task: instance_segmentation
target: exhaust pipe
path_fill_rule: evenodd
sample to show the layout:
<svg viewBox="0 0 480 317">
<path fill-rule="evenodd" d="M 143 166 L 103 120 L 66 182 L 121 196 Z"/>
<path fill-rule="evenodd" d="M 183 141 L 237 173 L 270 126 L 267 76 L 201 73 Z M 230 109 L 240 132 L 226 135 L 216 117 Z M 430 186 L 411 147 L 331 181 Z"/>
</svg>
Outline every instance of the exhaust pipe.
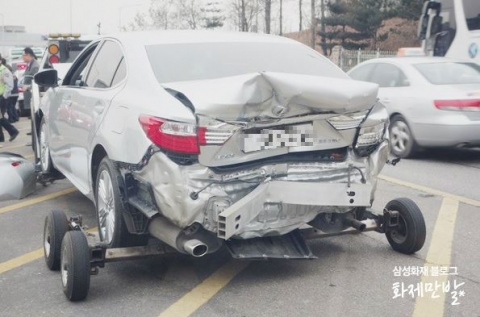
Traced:
<svg viewBox="0 0 480 317">
<path fill-rule="evenodd" d="M 184 243 L 183 247 L 186 252 L 191 255 L 195 257 L 201 257 L 208 253 L 208 246 L 202 242 L 196 239 L 191 239 L 193 240 L 188 240 Z"/>
<path fill-rule="evenodd" d="M 182 253 L 186 253 L 191 255 L 195 257 L 201 257 L 208 253 L 208 246 L 200 240 L 187 237 L 185 233 L 179 228 L 163 217 L 156 217 L 151 220 L 148 229 L 149 233 L 154 237 L 160 240 L 175 249 Z"/>
<path fill-rule="evenodd" d="M 366 229 L 366 224 L 356 219 L 349 219 L 348 222 L 349 225 L 359 231 L 362 232 Z"/>
</svg>

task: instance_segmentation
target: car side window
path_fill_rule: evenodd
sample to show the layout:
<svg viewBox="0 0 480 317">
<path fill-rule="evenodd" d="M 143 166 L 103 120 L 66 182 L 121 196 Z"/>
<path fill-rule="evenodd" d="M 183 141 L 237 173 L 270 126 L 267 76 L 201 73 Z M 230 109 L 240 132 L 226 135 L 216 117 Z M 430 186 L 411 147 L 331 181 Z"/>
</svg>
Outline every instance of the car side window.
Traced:
<svg viewBox="0 0 480 317">
<path fill-rule="evenodd" d="M 121 47 L 116 42 L 110 41 L 105 41 L 101 48 L 99 52 L 95 58 L 86 79 L 86 83 L 88 87 L 95 88 L 107 88 L 111 87 L 116 72 L 123 57 L 123 53 Z"/>
<path fill-rule="evenodd" d="M 366 64 L 362 66 L 360 66 L 353 71 L 349 73 L 349 75 L 352 79 L 362 81 L 369 81 L 372 69 L 374 68 L 375 64 Z"/>
<path fill-rule="evenodd" d="M 93 56 L 95 51 L 96 51 L 97 45 L 93 45 L 77 59 L 68 72 L 63 80 L 62 85 L 65 86 L 74 86 L 79 87 L 86 86 L 85 81 L 86 74 L 88 71 L 88 67 L 89 63 Z"/>
<path fill-rule="evenodd" d="M 126 63 L 124 58 L 122 58 L 115 73 L 114 77 L 111 84 L 112 87 L 116 85 L 122 81 L 126 78 L 127 69 L 126 67 Z"/>
<path fill-rule="evenodd" d="M 410 85 L 408 79 L 400 68 L 394 65 L 383 63 L 378 63 L 373 71 L 371 76 L 370 81 L 377 84 L 381 87 L 385 88 L 386 87 L 405 87 Z"/>
</svg>

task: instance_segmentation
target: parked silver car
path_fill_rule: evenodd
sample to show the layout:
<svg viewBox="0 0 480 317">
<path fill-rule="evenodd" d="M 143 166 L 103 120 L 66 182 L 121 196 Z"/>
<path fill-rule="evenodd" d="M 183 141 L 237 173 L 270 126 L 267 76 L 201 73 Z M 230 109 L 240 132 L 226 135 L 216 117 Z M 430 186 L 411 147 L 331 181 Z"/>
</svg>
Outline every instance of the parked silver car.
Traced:
<svg viewBox="0 0 480 317">
<path fill-rule="evenodd" d="M 390 136 L 392 153 L 400 157 L 409 157 L 422 147 L 433 147 L 480 146 L 480 66 L 472 62 L 436 57 L 414 57 L 410 58 L 384 58 L 367 61 L 355 67 L 347 73 L 354 79 L 371 82 L 380 85 L 378 96 L 389 112 L 391 122 L 390 127 Z"/>
</svg>

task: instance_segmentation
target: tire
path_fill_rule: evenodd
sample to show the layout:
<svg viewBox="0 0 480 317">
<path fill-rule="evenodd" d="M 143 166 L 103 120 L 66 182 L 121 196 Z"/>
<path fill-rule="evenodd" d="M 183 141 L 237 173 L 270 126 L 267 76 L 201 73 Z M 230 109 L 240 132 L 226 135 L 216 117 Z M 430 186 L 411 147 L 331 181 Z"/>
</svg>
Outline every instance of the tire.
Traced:
<svg viewBox="0 0 480 317">
<path fill-rule="evenodd" d="M 406 254 L 411 254 L 420 250 L 424 245 L 426 237 L 426 228 L 424 218 L 418 206 L 411 200 L 407 198 L 399 198 L 391 201 L 386 205 L 386 209 L 390 211 L 399 211 L 399 227 L 387 228 L 385 233 L 388 241 L 393 249 L 398 252 Z"/>
<path fill-rule="evenodd" d="M 81 231 L 68 231 L 63 239 L 61 250 L 61 273 L 63 292 L 70 301 L 79 301 L 85 299 L 88 294 L 90 283 L 90 252 L 86 237 Z"/>
<path fill-rule="evenodd" d="M 52 162 L 50 154 L 49 147 L 47 140 L 47 126 L 44 118 L 42 118 L 39 129 L 38 128 L 39 152 L 41 172 L 44 174 L 52 173 L 57 171 L 52 167 Z M 33 132 L 32 134 L 32 141 L 33 139 Z M 33 146 L 33 141 L 32 144 Z"/>
<path fill-rule="evenodd" d="M 51 270 L 56 271 L 60 269 L 60 264 L 61 250 L 62 240 L 64 236 L 68 230 L 68 223 L 67 218 L 64 212 L 56 210 L 50 212 L 47 216 L 45 220 L 44 229 L 44 258 L 48 268 Z"/>
<path fill-rule="evenodd" d="M 100 239 L 107 244 L 109 248 L 123 247 L 131 245 L 128 240 L 130 235 L 126 227 L 123 217 L 124 210 L 118 183 L 117 177 L 119 173 L 111 161 L 106 156 L 100 163 L 97 174 L 95 188 L 95 202 L 97 214 L 97 221 Z"/>
<path fill-rule="evenodd" d="M 390 147 L 392 154 L 398 157 L 403 158 L 412 158 L 419 148 L 414 138 L 410 128 L 406 121 L 404 117 L 400 115 L 397 115 L 392 118 L 389 128 L 390 136 Z"/>
</svg>

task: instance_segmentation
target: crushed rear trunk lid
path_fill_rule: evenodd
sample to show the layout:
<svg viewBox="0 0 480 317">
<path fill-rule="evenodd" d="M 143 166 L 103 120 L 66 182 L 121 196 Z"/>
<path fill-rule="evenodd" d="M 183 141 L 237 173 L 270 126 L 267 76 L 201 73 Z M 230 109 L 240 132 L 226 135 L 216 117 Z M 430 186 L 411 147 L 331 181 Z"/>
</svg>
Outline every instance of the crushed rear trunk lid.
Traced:
<svg viewBox="0 0 480 317">
<path fill-rule="evenodd" d="M 163 84 L 163 87 L 182 92 L 192 103 L 196 114 L 207 116 L 226 121 L 243 121 L 258 120 L 264 118 L 285 118 L 316 113 L 338 113 L 353 112 L 368 109 L 376 102 L 378 86 L 374 84 L 345 79 L 283 73 L 264 72 L 217 79 Z"/>
<path fill-rule="evenodd" d="M 356 129 L 377 99 L 378 85 L 346 79 L 284 73 L 264 72 L 209 80 L 163 84 L 164 88 L 194 111 L 199 128 L 200 148 L 199 162 L 203 165 L 211 167 L 237 164 L 295 152 L 320 151 L 344 148 L 352 144 L 356 133 Z M 356 122 L 351 129 L 336 129 L 328 120 L 333 117 L 345 114 L 354 114 Z"/>
</svg>

